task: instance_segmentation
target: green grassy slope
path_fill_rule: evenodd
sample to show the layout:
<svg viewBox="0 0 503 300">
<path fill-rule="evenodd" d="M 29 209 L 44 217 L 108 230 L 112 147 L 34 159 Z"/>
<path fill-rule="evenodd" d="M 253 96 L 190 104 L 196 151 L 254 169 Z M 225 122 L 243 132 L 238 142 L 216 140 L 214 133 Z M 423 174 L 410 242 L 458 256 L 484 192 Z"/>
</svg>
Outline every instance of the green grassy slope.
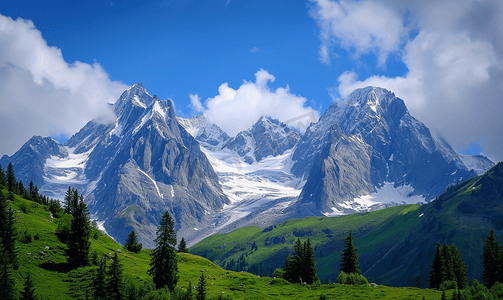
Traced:
<svg viewBox="0 0 503 300">
<path fill-rule="evenodd" d="M 467 181 L 452 188 L 430 204 L 421 206 L 411 205 L 394 207 L 362 215 L 353 215 L 331 218 L 308 218 L 300 220 L 290 220 L 271 228 L 262 229 L 250 227 L 242 228 L 228 234 L 211 236 L 191 248 L 191 253 L 207 257 L 223 266 L 232 259 L 237 260 L 242 254 L 249 265 L 264 263 L 271 265 L 273 269 L 282 266 L 288 253 L 293 252 L 293 241 L 300 237 L 303 241 L 310 238 L 314 247 L 319 276 L 323 280 L 335 280 L 339 272 L 340 260 L 344 238 L 348 235 L 349 229 L 353 231 L 354 242 L 360 256 L 360 268 L 370 281 L 394 286 L 405 286 L 428 285 L 430 266 L 433 256 L 436 242 L 449 244 L 454 243 L 461 252 L 466 263 L 469 279 L 481 279 L 482 263 L 480 258 L 485 238 L 491 229 L 495 229 L 500 242 L 503 242 L 503 163 L 499 163 L 485 174 Z M 251 250 L 252 241 L 256 243 L 258 250 Z"/>
<path fill-rule="evenodd" d="M 186 288 L 190 279 L 192 285 L 196 285 L 202 270 L 207 277 L 208 297 L 215 297 L 223 294 L 236 299 L 319 299 L 320 295 L 327 295 L 327 299 L 420 299 L 424 296 L 428 299 L 440 299 L 440 292 L 436 291 L 413 288 L 395 288 L 383 286 L 372 287 L 364 286 L 348 286 L 333 284 L 315 287 L 290 284 L 283 280 L 260 277 L 249 273 L 227 271 L 207 259 L 190 254 L 180 253 L 178 257 L 179 261 L 179 286 Z M 90 289 L 96 267 L 86 267 L 73 270 L 69 270 L 66 261 L 65 253 L 66 245 L 58 240 L 55 234 L 58 220 L 51 218 L 50 214 L 42 205 L 17 197 L 9 205 L 15 210 L 16 226 L 18 232 L 27 232 L 33 237 L 31 243 L 17 242 L 19 265 L 19 269 L 14 272 L 16 279 L 16 289 L 22 290 L 25 276 L 29 271 L 36 286 L 36 293 L 44 299 L 83 299 L 85 292 Z M 147 274 L 150 258 L 150 250 L 146 249 L 137 254 L 125 250 L 108 236 L 98 233 L 97 239 L 91 238 L 91 252 L 95 251 L 101 255 L 105 253 L 112 253 L 118 249 L 122 250 L 119 256 L 124 269 L 125 276 L 139 282 L 152 280 Z M 385 213 L 404 214 L 407 210 L 414 211 L 417 207 L 401 207 Z M 361 218 L 368 219 L 369 226 L 378 226 L 367 216 L 353 216 L 354 220 Z M 317 219 L 308 220 L 315 226 L 321 222 Z M 293 220 L 286 223 L 294 224 L 300 220 Z M 354 226 L 348 220 L 347 228 Z M 22 212 L 21 207 L 26 207 L 26 213 Z M 282 235 L 288 232 L 286 227 Z"/>
</svg>

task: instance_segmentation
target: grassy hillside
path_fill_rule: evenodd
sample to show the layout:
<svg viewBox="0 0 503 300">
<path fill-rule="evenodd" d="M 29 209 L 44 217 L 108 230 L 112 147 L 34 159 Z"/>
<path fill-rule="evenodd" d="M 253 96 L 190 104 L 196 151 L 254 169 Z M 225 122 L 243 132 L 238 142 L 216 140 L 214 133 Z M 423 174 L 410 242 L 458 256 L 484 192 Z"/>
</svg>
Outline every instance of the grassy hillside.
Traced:
<svg viewBox="0 0 503 300">
<path fill-rule="evenodd" d="M 360 269 L 371 282 L 395 286 L 428 286 L 429 271 L 436 243 L 455 244 L 462 254 L 466 264 L 469 279 L 480 279 L 482 272 L 482 262 L 480 258 L 485 238 L 491 229 L 495 229 L 499 241 L 503 243 L 503 163 L 499 163 L 484 175 L 477 177 L 451 188 L 432 203 L 423 206 L 411 205 L 394 207 L 366 214 L 329 218 L 308 218 L 300 220 L 290 220 L 269 228 L 242 228 L 228 234 L 211 236 L 191 248 L 191 253 L 201 255 L 225 266 L 232 260 L 236 261 L 242 257 L 246 262 L 246 269 L 266 273 L 284 265 L 287 254 L 293 252 L 293 243 L 299 236 L 302 241 L 310 238 L 314 247 L 319 276 L 322 281 L 334 281 L 339 272 L 341 253 L 349 230 L 353 231 L 354 242 L 360 256 Z M 254 241 L 259 250 L 251 250 Z M 267 264 L 273 267 L 266 271 Z"/>
<path fill-rule="evenodd" d="M 36 292 L 43 299 L 83 299 L 85 292 L 90 289 L 96 267 L 86 267 L 73 270 L 68 269 L 65 254 L 66 245 L 55 236 L 58 220 L 52 218 L 47 208 L 37 203 L 17 197 L 9 205 L 15 210 L 16 228 L 20 236 L 27 234 L 32 237 L 31 242 L 17 244 L 20 267 L 15 272 L 17 290 L 22 290 L 25 276 L 29 271 L 36 286 Z M 322 295 L 327 295 L 327 299 L 420 299 L 424 296 L 428 299 L 440 299 L 440 291 L 411 288 L 395 288 L 383 286 L 372 287 L 366 286 L 348 286 L 333 284 L 327 284 L 316 287 L 291 284 L 281 279 L 262 278 L 249 273 L 227 271 L 207 259 L 190 254 L 180 253 L 178 257 L 179 261 L 179 286 L 185 289 L 190 281 L 195 286 L 202 271 L 207 276 L 208 297 L 216 297 L 222 294 L 237 299 L 318 299 Z M 96 251 L 100 256 L 106 253 L 110 254 L 118 249 L 122 250 L 119 256 L 127 278 L 138 283 L 151 281 L 150 276 L 146 273 L 149 267 L 150 251 L 145 249 L 137 254 L 127 251 L 109 237 L 96 231 L 91 236 L 91 252 Z M 386 213 L 399 214 L 414 211 L 417 207 L 401 207 Z M 370 220 L 368 226 L 376 226 L 380 222 Z M 313 226 L 321 221 L 315 219 L 309 219 Z M 369 218 L 364 216 L 354 216 L 355 220 L 359 218 Z M 283 235 L 288 234 L 286 226 Z M 300 221 L 292 220 L 292 225 Z M 347 223 L 348 228 L 354 225 Z"/>
</svg>

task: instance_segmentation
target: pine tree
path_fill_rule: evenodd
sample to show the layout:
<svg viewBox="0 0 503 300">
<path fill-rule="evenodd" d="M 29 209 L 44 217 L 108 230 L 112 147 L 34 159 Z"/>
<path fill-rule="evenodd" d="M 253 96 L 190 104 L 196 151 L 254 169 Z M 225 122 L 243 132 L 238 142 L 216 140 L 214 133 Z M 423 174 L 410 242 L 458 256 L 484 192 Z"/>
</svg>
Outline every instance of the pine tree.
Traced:
<svg viewBox="0 0 503 300">
<path fill-rule="evenodd" d="M 28 194 L 28 193 L 21 179 L 18 183 L 18 194 L 24 198 L 27 198 Z"/>
<path fill-rule="evenodd" d="M 21 291 L 21 296 L 22 294 L 21 300 L 34 300 L 38 299 L 38 298 L 35 293 L 35 289 L 34 284 L 31 278 L 31 274 L 29 273 L 28 273 L 25 280 L 24 289 L 25 290 Z"/>
<path fill-rule="evenodd" d="M 94 287 L 93 295 L 94 299 L 98 300 L 102 300 L 107 299 L 107 274 L 106 257 L 102 257 L 99 264 L 99 267 L 96 273 L 95 277 L 93 281 L 93 289 Z"/>
<path fill-rule="evenodd" d="M 0 299 L 11 300 L 16 299 L 15 294 L 15 281 L 13 273 L 12 266 L 9 256 L 6 252 L 1 237 L 0 238 Z M 2 194 L 1 190 L 0 194 Z"/>
<path fill-rule="evenodd" d="M 493 286 L 496 282 L 503 282 L 503 250 L 501 245 L 496 241 L 495 231 L 491 229 L 490 234 L 486 239 L 483 251 L 482 259 L 484 268 L 482 278 L 487 284 L 489 288 Z"/>
<path fill-rule="evenodd" d="M 286 260 L 283 275 L 286 280 L 292 283 L 297 283 L 306 282 L 307 284 L 311 284 L 314 282 L 319 280 L 317 276 L 317 272 L 314 255 L 314 251 L 312 247 L 309 238 L 307 242 L 301 243 L 300 238 L 296 242 L 294 249 L 294 255 L 289 255 Z"/>
<path fill-rule="evenodd" d="M 107 284 L 108 299 L 114 300 L 118 300 L 123 299 L 124 290 L 123 275 L 123 269 L 120 263 L 117 252 L 116 251 L 111 263 L 108 273 L 109 278 Z"/>
<path fill-rule="evenodd" d="M 187 253 L 189 252 L 187 247 L 186 246 L 186 242 L 183 236 L 182 238 L 179 245 L 178 250 L 178 252 Z"/>
<path fill-rule="evenodd" d="M 350 230 L 349 236 L 345 240 L 346 247 L 343 251 L 341 259 L 341 266 L 340 270 L 348 274 L 353 273 L 357 274 L 361 274 L 359 267 L 358 257 L 357 250 L 358 250 L 353 244 L 353 238 Z"/>
<path fill-rule="evenodd" d="M 68 261 L 71 267 L 75 268 L 87 265 L 88 261 L 90 245 L 90 237 L 91 229 L 89 216 L 89 212 L 82 196 L 81 196 L 74 212 L 70 227 L 70 235 L 68 243 Z M 78 191 L 77 194 L 77 199 L 78 198 Z"/>
<path fill-rule="evenodd" d="M 177 242 L 175 229 L 174 228 L 174 223 L 168 211 L 166 211 L 162 218 L 159 226 L 156 232 L 157 236 L 155 240 L 156 246 L 151 255 L 150 268 L 147 272 L 152 276 L 157 289 L 160 289 L 166 285 L 171 292 L 175 288 L 178 280 L 178 267 L 175 247 Z"/>
<path fill-rule="evenodd" d="M 441 279 L 440 284 L 445 281 L 456 281 L 455 274 L 454 275 L 453 261 L 452 259 L 450 250 L 448 245 L 444 244 L 441 248 L 440 250 L 442 265 L 441 275 Z"/>
<path fill-rule="evenodd" d="M 319 279 L 317 275 L 317 269 L 314 255 L 314 251 L 311 245 L 310 240 L 309 238 L 307 242 L 307 243 L 304 244 L 304 250 L 303 273 L 304 273 L 306 278 L 303 280 L 308 284 L 312 284 L 317 281 L 319 281 Z"/>
<path fill-rule="evenodd" d="M 2 191 L 0 191 L 0 238 L 2 241 L 2 245 L 10 265 L 15 269 L 17 269 L 17 255 L 16 242 L 15 219 L 13 214 L 13 210 L 7 207 L 7 200 L 4 195 Z"/>
<path fill-rule="evenodd" d="M 13 166 L 11 162 L 9 162 L 6 175 L 7 179 L 7 183 L 8 191 L 13 192 L 11 193 L 17 194 L 17 183 L 15 175 Z"/>
<path fill-rule="evenodd" d="M 458 289 L 464 289 L 468 287 L 468 283 L 469 283 L 467 276 L 466 269 L 466 265 L 462 257 L 460 252 L 454 244 L 452 244 L 449 248 L 452 260 L 454 275 L 455 276 Z"/>
<path fill-rule="evenodd" d="M 191 282 L 189 279 L 188 289 L 187 287 L 187 292 L 185 293 L 184 300 L 190 300 L 194 299 L 192 297 L 192 287 Z"/>
<path fill-rule="evenodd" d="M 205 300 L 206 298 L 206 282 L 205 277 L 203 271 L 199 279 L 198 285 L 196 288 L 197 293 L 196 296 L 196 300 Z"/>
<path fill-rule="evenodd" d="M 124 247 L 128 250 L 132 252 L 138 253 L 142 248 L 142 244 L 140 243 L 138 243 L 136 235 L 134 230 L 132 230 L 129 234 L 125 244 Z"/>
<path fill-rule="evenodd" d="M 6 177 L 1 165 L 0 166 L 0 187 L 7 187 L 7 182 Z"/>
</svg>

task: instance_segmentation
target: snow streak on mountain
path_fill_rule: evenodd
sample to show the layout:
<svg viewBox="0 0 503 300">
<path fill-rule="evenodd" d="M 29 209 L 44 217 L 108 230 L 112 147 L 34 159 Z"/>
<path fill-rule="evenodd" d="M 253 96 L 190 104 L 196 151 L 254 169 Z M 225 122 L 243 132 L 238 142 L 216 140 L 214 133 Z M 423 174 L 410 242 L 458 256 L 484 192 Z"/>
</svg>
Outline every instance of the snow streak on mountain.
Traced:
<svg viewBox="0 0 503 300">
<path fill-rule="evenodd" d="M 92 120 L 63 145 L 50 138 L 34 137 L 12 156 L 3 156 L 0 163 L 4 167 L 12 161 L 18 178 L 27 183 L 32 179 L 46 195 L 61 199 L 69 186 L 75 187 L 84 193 L 91 211 L 106 231 L 120 242 L 124 241 L 132 228 L 146 247 L 151 247 L 160 218 L 167 209 L 174 216 L 179 237 L 185 237 L 190 245 L 211 234 L 230 231 L 238 227 L 250 225 L 267 226 L 295 217 L 345 214 L 373 210 L 406 203 L 421 203 L 432 200 L 449 186 L 483 173 L 494 164 L 483 156 L 459 155 L 443 140 L 434 136 L 422 123 L 410 115 L 403 101 L 386 89 L 371 87 L 355 90 L 346 101 L 333 103 L 317 123 L 312 123 L 303 136 L 278 120 L 263 116 L 250 128 L 231 137 L 201 115 L 190 118 L 175 117 L 172 100 L 162 100 L 150 95 L 141 83 L 137 83 L 122 94 L 113 107 L 117 117 L 114 123 L 105 125 Z"/>
</svg>

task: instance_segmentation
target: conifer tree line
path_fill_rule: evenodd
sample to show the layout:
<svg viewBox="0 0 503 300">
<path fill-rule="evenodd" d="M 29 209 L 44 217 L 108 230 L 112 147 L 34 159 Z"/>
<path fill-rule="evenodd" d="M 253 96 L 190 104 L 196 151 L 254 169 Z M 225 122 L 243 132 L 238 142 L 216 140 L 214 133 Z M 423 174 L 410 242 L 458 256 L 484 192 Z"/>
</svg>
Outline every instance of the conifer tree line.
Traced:
<svg viewBox="0 0 503 300">
<path fill-rule="evenodd" d="M 309 239 L 302 244 L 299 237 L 295 243 L 293 256 L 290 253 L 286 259 L 285 265 L 282 270 L 276 270 L 273 276 L 282 278 L 292 283 L 307 283 L 305 284 L 321 283 L 318 277 L 313 248 Z"/>
<path fill-rule="evenodd" d="M 484 269 L 482 276 L 483 281 L 486 282 L 488 287 L 492 287 L 494 285 L 498 282 L 503 284 L 503 248 L 498 242 L 495 235 L 495 231 L 491 229 L 489 236 L 486 238 L 483 250 L 482 258 Z"/>
<path fill-rule="evenodd" d="M 55 199 L 50 198 L 40 193 L 38 187 L 31 180 L 29 184 L 27 189 L 22 180 L 17 181 L 12 163 L 9 163 L 6 173 L 0 164 L 0 188 L 3 187 L 7 188 L 9 194 L 8 196 L 9 200 L 14 200 L 14 195 L 18 195 L 23 198 L 30 200 L 43 205 L 59 205 L 59 201 Z"/>
<path fill-rule="evenodd" d="M 461 254 L 454 244 L 448 246 L 447 244 L 441 245 L 437 242 L 435 250 L 435 255 L 432 262 L 429 281 L 430 288 L 440 288 L 441 284 L 445 282 L 455 282 L 458 289 L 463 289 L 467 287 L 469 282 L 467 278 L 466 270 L 466 266 L 461 255 Z"/>
</svg>

